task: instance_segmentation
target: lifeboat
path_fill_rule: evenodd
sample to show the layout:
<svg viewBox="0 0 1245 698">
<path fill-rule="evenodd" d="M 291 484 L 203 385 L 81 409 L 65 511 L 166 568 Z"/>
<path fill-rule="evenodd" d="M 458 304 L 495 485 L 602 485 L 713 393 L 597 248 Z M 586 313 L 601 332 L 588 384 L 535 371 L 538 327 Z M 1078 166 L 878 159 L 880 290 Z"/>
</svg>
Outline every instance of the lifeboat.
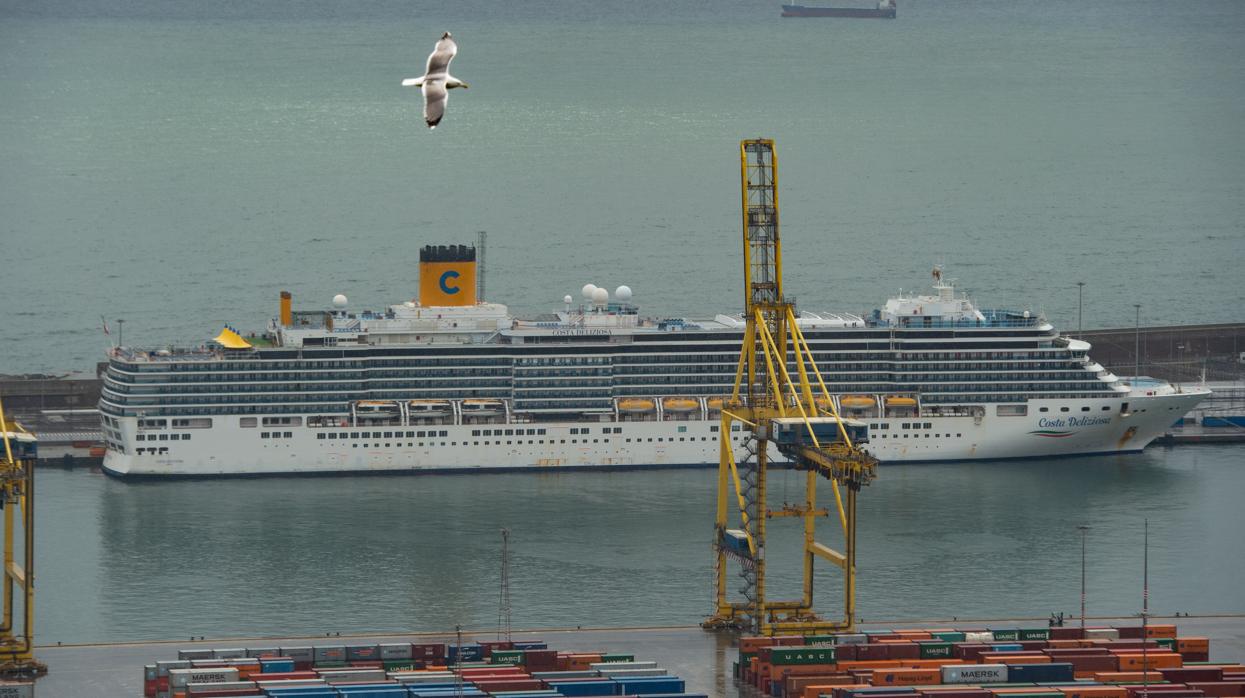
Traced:
<svg viewBox="0 0 1245 698">
<path fill-rule="evenodd" d="M 849 409 L 863 409 L 876 407 L 876 403 L 874 399 L 870 397 L 857 395 L 849 395 L 841 398 L 840 402 L 843 407 Z"/>
<path fill-rule="evenodd" d="M 712 397 L 707 399 L 706 403 L 709 410 L 713 412 L 720 412 L 724 406 L 725 398 L 719 397 Z"/>
<path fill-rule="evenodd" d="M 397 403 L 388 401 L 360 401 L 355 404 L 355 413 L 357 417 L 379 419 L 396 417 L 399 411 Z"/>
<path fill-rule="evenodd" d="M 467 399 L 462 401 L 461 405 L 462 415 L 465 417 L 485 417 L 498 416 L 503 414 L 505 410 L 505 406 L 500 400 L 484 399 Z"/>
<path fill-rule="evenodd" d="M 675 397 L 669 397 L 662 400 L 663 409 L 669 412 L 681 413 L 693 411 L 699 408 L 699 404 L 697 400 L 691 398 Z"/>
<path fill-rule="evenodd" d="M 448 416 L 451 412 L 451 406 L 449 402 L 440 400 L 412 400 L 408 402 L 408 410 L 411 418 L 436 418 Z"/>
<path fill-rule="evenodd" d="M 900 396 L 889 396 L 885 398 L 885 403 L 887 407 L 914 407 L 917 405 L 917 401 L 913 398 Z"/>
<path fill-rule="evenodd" d="M 823 396 L 815 398 L 815 405 L 820 410 L 827 411 L 831 411 L 833 406 L 832 401 Z"/>
<path fill-rule="evenodd" d="M 639 414 L 648 413 L 654 411 L 656 406 L 654 400 L 646 398 L 625 398 L 618 401 L 617 405 L 620 412 L 628 414 Z"/>
</svg>

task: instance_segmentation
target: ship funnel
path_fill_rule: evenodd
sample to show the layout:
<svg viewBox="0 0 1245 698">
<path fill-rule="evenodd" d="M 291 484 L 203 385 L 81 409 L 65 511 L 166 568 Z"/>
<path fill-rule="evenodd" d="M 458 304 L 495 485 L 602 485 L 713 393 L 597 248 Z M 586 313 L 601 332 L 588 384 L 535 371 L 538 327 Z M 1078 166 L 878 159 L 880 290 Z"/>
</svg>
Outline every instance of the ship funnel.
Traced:
<svg viewBox="0 0 1245 698">
<path fill-rule="evenodd" d="M 469 306 L 477 304 L 476 289 L 476 248 L 467 245 L 431 246 L 421 247 L 419 272 L 420 280 L 420 304 L 424 306 Z"/>
<path fill-rule="evenodd" d="M 280 296 L 280 322 L 283 327 L 288 327 L 292 326 L 292 296 L 290 292 L 286 291 L 281 291 Z"/>
</svg>

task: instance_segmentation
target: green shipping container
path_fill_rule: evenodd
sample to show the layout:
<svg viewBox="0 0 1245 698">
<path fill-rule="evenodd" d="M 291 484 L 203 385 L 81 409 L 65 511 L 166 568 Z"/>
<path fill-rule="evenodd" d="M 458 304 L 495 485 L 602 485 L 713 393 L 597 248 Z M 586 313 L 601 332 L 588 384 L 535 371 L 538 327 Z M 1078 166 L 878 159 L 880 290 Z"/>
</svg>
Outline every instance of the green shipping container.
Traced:
<svg viewBox="0 0 1245 698">
<path fill-rule="evenodd" d="M 774 647 L 771 652 L 771 663 L 778 665 L 807 664 L 826 664 L 835 662 L 835 651 L 833 647 L 823 647 L 793 646 L 791 647 Z"/>
<path fill-rule="evenodd" d="M 1156 643 L 1160 646 L 1174 651 L 1176 647 L 1176 638 L 1155 638 Z"/>
<path fill-rule="evenodd" d="M 1020 637 L 1019 638 L 1020 631 L 1016 629 L 1010 629 L 1006 630 L 991 630 L 995 641 L 1019 641 Z"/>
<path fill-rule="evenodd" d="M 520 665 L 524 663 L 524 650 L 493 650 L 490 655 L 490 664 Z"/>
<path fill-rule="evenodd" d="M 402 659 L 398 660 L 384 660 L 382 664 L 385 671 L 413 671 L 417 669 L 414 660 L 408 659 Z"/>
<path fill-rule="evenodd" d="M 611 653 L 611 654 L 602 654 L 601 662 L 609 663 L 610 662 L 635 662 L 634 655 L 630 654 Z"/>
<path fill-rule="evenodd" d="M 952 644 L 949 642 L 923 642 L 919 644 L 920 652 L 920 659 L 933 659 L 950 658 L 952 655 Z"/>
<path fill-rule="evenodd" d="M 964 632 L 954 631 L 942 631 L 930 633 L 932 636 L 941 640 L 952 643 L 959 642 L 963 642 L 966 640 L 966 636 Z"/>
<path fill-rule="evenodd" d="M 1045 641 L 1049 640 L 1049 628 L 1032 628 L 1030 629 L 1021 629 L 1019 632 L 1019 641 Z"/>
</svg>

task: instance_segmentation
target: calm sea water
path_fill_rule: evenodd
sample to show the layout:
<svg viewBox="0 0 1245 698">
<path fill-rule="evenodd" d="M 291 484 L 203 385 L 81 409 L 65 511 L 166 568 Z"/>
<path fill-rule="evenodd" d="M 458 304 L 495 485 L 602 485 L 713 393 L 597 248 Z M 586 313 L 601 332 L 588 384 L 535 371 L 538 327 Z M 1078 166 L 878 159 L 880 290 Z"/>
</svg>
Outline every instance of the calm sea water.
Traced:
<svg viewBox="0 0 1245 698">
<path fill-rule="evenodd" d="M 389 477 L 128 484 L 96 473 L 47 469 L 39 473 L 38 635 L 41 642 L 413 630 L 436 631 L 461 625 L 486 631 L 497 627 L 502 526 L 512 530 L 512 598 L 514 627 L 695 624 L 712 608 L 712 535 L 716 474 L 713 470 Z M 887 466 L 859 499 L 859 613 L 866 619 L 1043 617 L 1052 612 L 1080 613 L 1080 523 L 1092 526 L 1086 542 L 1089 614 L 1125 616 L 1141 610 L 1143 519 L 1150 519 L 1151 608 L 1159 614 L 1245 612 L 1245 515 L 1241 447 L 1152 448 L 1139 455 L 999 463 Z M 770 527 L 770 598 L 798 596 L 798 542 L 793 524 Z M 800 498 L 802 480 L 787 472 L 771 480 L 772 507 Z M 817 582 L 819 606 L 832 615 L 838 607 L 838 577 L 827 572 Z M 832 519 L 819 539 L 840 548 Z"/>
<path fill-rule="evenodd" d="M 542 312 L 585 284 L 632 286 L 645 311 L 663 317 L 739 310 L 738 139 L 763 135 L 777 139 L 788 287 L 805 308 L 867 312 L 900 288 L 922 288 L 939 261 L 983 305 L 1041 310 L 1065 328 L 1076 324 L 1076 281 L 1085 281 L 1085 326 L 1130 326 L 1138 302 L 1143 324 L 1240 321 L 1245 294 L 1245 93 L 1238 75 L 1245 58 L 1245 4 L 1234 2 L 905 2 L 897 22 L 781 20 L 776 2 L 437 2 L 0 0 L 0 240 L 4 254 L 0 372 L 89 370 L 102 356 L 101 315 L 133 345 L 199 344 L 225 324 L 260 329 L 287 288 L 301 307 L 322 307 L 339 291 L 358 309 L 412 297 L 419 245 L 473 241 L 477 230 L 489 231 L 488 295 L 522 313 Z M 486 627 L 496 619 L 499 527 L 514 529 L 516 626 L 695 622 L 708 609 L 712 473 L 690 472 L 125 484 L 87 473 L 50 470 L 40 484 L 39 636 L 48 642 L 252 633 Z M 1241 450 L 1206 447 L 1123 458 L 887 468 L 862 501 L 861 608 L 865 618 L 1048 612 L 1076 608 L 1079 577 L 1078 523 L 1091 523 L 1091 609 L 1122 615 L 1138 606 L 1141 517 L 1153 521 L 1156 611 L 1242 611 Z M 454 69 L 472 88 L 453 94 L 445 123 L 431 134 L 422 124 L 418 92 L 401 89 L 445 29 L 460 42 Z"/>
<path fill-rule="evenodd" d="M 202 343 L 225 323 L 256 330 L 275 314 L 278 290 L 291 290 L 299 307 L 321 308 L 340 291 L 359 309 L 413 297 L 419 245 L 473 241 L 477 230 L 489 232 L 488 296 L 523 313 L 543 312 L 586 283 L 632 286 L 643 309 L 655 315 L 712 316 L 741 306 L 737 143 L 746 136 L 777 139 L 788 287 L 805 308 L 868 312 L 901 288 L 923 288 L 938 261 L 984 306 L 1042 310 L 1064 327 L 1076 326 L 1076 280 L 1085 281 L 1085 326 L 1131 326 L 1139 302 L 1142 324 L 1239 321 L 1245 296 L 1245 89 L 1238 73 L 1245 62 L 1245 4 L 1237 2 L 907 2 L 897 22 L 780 19 L 777 0 L 452 2 L 0 0 L 0 217 L 6 307 L 0 372 L 88 370 L 103 354 L 100 317 L 123 318 L 127 344 Z M 430 133 L 421 123 L 419 94 L 398 84 L 421 70 L 432 44 L 444 29 L 453 31 L 461 48 L 453 68 L 472 88 L 452 95 L 445 125 Z"/>
</svg>

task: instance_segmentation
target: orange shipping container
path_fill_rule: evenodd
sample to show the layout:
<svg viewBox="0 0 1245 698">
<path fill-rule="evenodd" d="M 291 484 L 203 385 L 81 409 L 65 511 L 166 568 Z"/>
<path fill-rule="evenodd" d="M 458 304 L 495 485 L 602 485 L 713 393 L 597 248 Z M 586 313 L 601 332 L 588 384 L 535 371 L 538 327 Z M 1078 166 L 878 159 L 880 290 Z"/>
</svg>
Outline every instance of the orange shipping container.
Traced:
<svg viewBox="0 0 1245 698">
<path fill-rule="evenodd" d="M 981 663 L 1000 664 L 1039 664 L 1052 663 L 1052 658 L 1048 655 L 1036 654 L 1028 655 L 993 653 L 982 653 L 981 658 Z"/>
<path fill-rule="evenodd" d="M 1163 624 L 1148 624 L 1145 635 L 1146 638 L 1175 638 L 1177 635 L 1177 629 L 1175 625 Z"/>
<path fill-rule="evenodd" d="M 932 685 L 941 683 L 941 672 L 938 668 L 930 669 L 875 669 L 872 674 L 872 685 L 877 686 L 903 686 Z"/>
<path fill-rule="evenodd" d="M 1126 698 L 1127 692 L 1125 688 L 1113 686 L 1086 686 L 1084 687 L 1058 687 L 1056 688 L 1068 698 Z"/>
<path fill-rule="evenodd" d="M 1119 653 L 1120 671 L 1139 671 L 1169 668 L 1178 668 L 1183 666 L 1183 658 L 1178 653 L 1164 652 L 1150 652 L 1146 655 L 1138 653 Z"/>
<path fill-rule="evenodd" d="M 1177 638 L 1176 644 L 1176 648 L 1180 653 L 1191 652 L 1209 652 L 1209 639 L 1202 637 L 1186 637 L 1184 638 Z"/>
<path fill-rule="evenodd" d="M 1165 680 L 1161 673 L 1156 671 L 1145 672 L 1137 671 L 1130 671 L 1126 672 L 1099 672 L 1092 675 L 1093 680 L 1102 683 L 1139 683 L 1145 681 L 1156 683 L 1164 683 Z"/>
<path fill-rule="evenodd" d="M 769 647 L 777 644 L 772 637 L 744 637 L 739 640 L 739 651 L 742 653 L 755 653 L 762 647 Z"/>
<path fill-rule="evenodd" d="M 856 660 L 837 662 L 837 668 L 841 671 L 850 671 L 856 669 L 900 668 L 906 663 L 901 660 Z"/>
</svg>

